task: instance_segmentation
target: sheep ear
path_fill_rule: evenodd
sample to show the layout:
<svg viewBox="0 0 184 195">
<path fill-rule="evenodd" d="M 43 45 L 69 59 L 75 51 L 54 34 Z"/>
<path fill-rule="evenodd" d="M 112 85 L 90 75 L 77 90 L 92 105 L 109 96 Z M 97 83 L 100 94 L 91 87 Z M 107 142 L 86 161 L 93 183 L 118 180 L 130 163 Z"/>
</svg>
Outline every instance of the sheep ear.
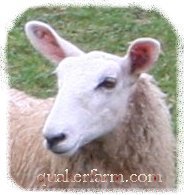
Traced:
<svg viewBox="0 0 184 195">
<path fill-rule="evenodd" d="M 69 42 L 60 37 L 53 28 L 52 29 L 49 25 L 39 21 L 31 21 L 25 24 L 25 31 L 28 38 L 32 44 L 40 53 L 53 62 L 57 64 L 63 59 L 66 57 L 73 56 L 77 56 L 83 54 L 83 52 L 75 46 Z"/>
<path fill-rule="evenodd" d="M 131 73 L 136 75 L 147 71 L 151 68 L 158 58 L 159 57 L 160 49 L 160 44 L 157 40 L 150 38 L 139 38 L 132 42 L 129 48 L 128 53 L 128 57 L 130 61 L 131 71 Z"/>
</svg>

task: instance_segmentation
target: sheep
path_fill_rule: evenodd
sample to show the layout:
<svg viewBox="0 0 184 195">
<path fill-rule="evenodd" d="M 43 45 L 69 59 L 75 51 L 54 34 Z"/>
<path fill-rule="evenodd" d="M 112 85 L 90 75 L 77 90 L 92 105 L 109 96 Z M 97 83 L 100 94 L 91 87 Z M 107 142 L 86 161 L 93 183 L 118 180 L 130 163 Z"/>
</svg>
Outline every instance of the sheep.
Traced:
<svg viewBox="0 0 184 195">
<path fill-rule="evenodd" d="M 152 68 L 159 56 L 160 50 L 160 43 L 152 38 L 139 38 L 131 43 L 125 56 L 121 57 L 100 51 L 84 52 L 68 41 L 60 37 L 54 29 L 49 25 L 39 21 L 30 21 L 25 26 L 26 35 L 34 47 L 43 55 L 57 65 L 56 70 L 58 81 L 58 93 L 56 97 L 43 100 L 31 97 L 15 89 L 11 89 L 10 96 L 10 172 L 14 181 L 23 188 L 34 189 L 59 189 L 88 188 L 107 189 L 118 188 L 125 189 L 129 188 L 150 189 L 170 189 L 175 187 L 175 138 L 171 126 L 171 116 L 166 101 L 166 96 L 158 87 L 153 77 L 146 72 Z M 76 180 L 64 183 L 64 173 L 69 173 L 72 179 L 74 175 Z M 121 180 L 115 181 L 114 177 Z"/>
</svg>

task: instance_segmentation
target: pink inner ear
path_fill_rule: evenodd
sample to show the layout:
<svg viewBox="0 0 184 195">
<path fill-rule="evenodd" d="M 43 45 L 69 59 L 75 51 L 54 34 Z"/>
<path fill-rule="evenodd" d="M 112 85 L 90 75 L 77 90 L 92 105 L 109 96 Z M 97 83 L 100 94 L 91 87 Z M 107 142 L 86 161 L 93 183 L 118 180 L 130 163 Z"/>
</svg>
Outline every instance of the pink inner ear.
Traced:
<svg viewBox="0 0 184 195">
<path fill-rule="evenodd" d="M 139 44 L 141 45 L 136 45 L 131 48 L 130 55 L 132 66 L 131 68 L 132 72 L 136 72 L 140 70 L 145 68 L 150 64 L 151 60 L 151 52 L 152 48 L 149 45 L 145 44 Z"/>
<path fill-rule="evenodd" d="M 33 30 L 34 34 L 39 40 L 39 47 L 45 52 L 52 58 L 57 59 L 55 60 L 60 60 L 64 58 L 65 57 L 65 53 L 64 52 L 53 35 L 49 30 L 43 27 L 39 27 L 35 26 Z"/>
</svg>

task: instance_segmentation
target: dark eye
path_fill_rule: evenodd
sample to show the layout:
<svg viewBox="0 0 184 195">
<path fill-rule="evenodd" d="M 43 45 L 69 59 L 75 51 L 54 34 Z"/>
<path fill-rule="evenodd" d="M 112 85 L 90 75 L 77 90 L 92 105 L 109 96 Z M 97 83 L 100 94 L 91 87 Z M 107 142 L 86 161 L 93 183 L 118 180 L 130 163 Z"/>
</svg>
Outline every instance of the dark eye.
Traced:
<svg viewBox="0 0 184 195">
<path fill-rule="evenodd" d="M 97 87 L 98 88 L 102 88 L 111 89 L 115 87 L 117 82 L 117 80 L 116 79 L 111 77 L 108 77 L 104 79 Z"/>
</svg>

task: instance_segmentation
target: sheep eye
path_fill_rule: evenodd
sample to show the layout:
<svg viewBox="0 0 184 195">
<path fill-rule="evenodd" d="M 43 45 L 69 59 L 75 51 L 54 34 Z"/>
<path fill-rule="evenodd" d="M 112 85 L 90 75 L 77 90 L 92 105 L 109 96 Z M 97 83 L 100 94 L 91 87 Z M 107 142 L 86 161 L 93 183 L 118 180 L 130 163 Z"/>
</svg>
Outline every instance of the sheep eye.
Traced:
<svg viewBox="0 0 184 195">
<path fill-rule="evenodd" d="M 117 82 L 118 81 L 114 78 L 108 77 L 104 79 L 97 87 L 98 88 L 102 88 L 111 89 L 115 87 Z"/>
</svg>

